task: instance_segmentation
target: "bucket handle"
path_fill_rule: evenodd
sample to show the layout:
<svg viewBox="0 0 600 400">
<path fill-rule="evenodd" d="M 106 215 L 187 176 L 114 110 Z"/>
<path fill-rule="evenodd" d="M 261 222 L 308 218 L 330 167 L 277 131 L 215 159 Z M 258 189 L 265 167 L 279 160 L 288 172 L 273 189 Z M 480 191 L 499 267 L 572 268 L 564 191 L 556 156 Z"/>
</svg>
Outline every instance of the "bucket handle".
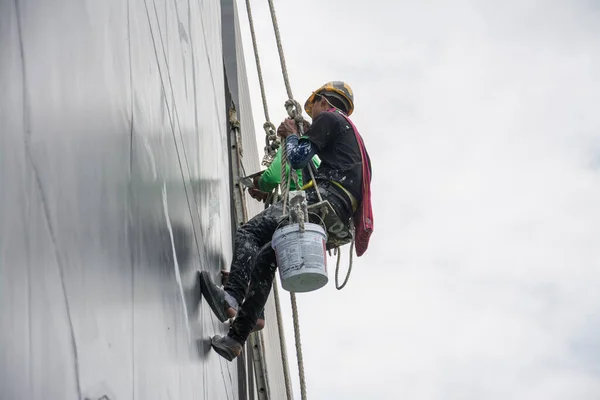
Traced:
<svg viewBox="0 0 600 400">
<path fill-rule="evenodd" d="M 308 212 L 309 216 L 311 215 L 311 214 L 315 216 L 319 219 L 321 223 L 320 224 L 325 231 L 326 232 L 327 232 L 327 228 L 325 224 L 324 219 L 317 213 L 312 212 Z"/>
<path fill-rule="evenodd" d="M 327 228 L 325 224 L 324 220 L 318 213 L 310 212 L 311 211 L 308 212 L 309 216 L 312 215 L 316 216 L 320 221 L 319 225 L 327 232 Z M 288 220 L 287 216 L 283 216 L 281 220 L 278 224 L 275 230 L 278 230 L 281 226 L 282 224 Z"/>
</svg>

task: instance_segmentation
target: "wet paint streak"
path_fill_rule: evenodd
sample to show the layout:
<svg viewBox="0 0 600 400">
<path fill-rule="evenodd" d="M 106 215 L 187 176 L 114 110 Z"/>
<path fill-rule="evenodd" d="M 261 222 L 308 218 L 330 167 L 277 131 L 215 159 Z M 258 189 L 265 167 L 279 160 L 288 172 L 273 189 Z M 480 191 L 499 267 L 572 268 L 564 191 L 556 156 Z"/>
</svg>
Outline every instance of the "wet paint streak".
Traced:
<svg viewBox="0 0 600 400">
<path fill-rule="evenodd" d="M 69 301 L 66 289 L 64 275 L 64 264 L 58 249 L 57 241 L 50 217 L 50 212 L 39 171 L 31 153 L 31 125 L 29 95 L 29 90 L 27 81 L 26 68 L 19 1 L 15 0 L 15 9 L 19 43 L 19 49 L 21 61 L 22 77 L 23 113 L 24 137 L 24 145 L 26 158 L 32 169 L 37 188 L 48 233 L 50 237 L 55 258 L 57 265 L 60 278 L 64 304 L 70 335 L 70 340 L 73 358 L 73 363 L 77 394 L 81 399 L 81 390 L 78 351 L 72 319 Z"/>
</svg>

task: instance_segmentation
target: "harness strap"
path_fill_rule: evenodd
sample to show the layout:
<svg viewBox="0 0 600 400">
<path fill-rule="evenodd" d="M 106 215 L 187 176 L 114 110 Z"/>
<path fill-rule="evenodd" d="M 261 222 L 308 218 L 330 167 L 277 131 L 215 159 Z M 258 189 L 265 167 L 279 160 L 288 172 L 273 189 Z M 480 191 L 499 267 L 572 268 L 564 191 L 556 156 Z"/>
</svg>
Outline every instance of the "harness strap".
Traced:
<svg viewBox="0 0 600 400">
<path fill-rule="evenodd" d="M 344 187 L 338 182 L 336 181 L 329 181 L 339 187 L 343 192 L 347 195 L 351 202 L 352 212 L 355 213 L 358 207 L 358 202 L 356 198 Z M 311 180 L 301 188 L 301 190 L 305 190 L 314 186 L 313 181 Z"/>
</svg>

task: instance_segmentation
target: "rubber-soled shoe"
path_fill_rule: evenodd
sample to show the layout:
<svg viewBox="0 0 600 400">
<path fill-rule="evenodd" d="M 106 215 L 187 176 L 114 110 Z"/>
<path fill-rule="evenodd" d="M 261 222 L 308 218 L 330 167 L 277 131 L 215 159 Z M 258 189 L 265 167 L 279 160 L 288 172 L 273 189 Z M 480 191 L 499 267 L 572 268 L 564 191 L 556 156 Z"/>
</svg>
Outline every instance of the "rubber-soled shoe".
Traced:
<svg viewBox="0 0 600 400">
<path fill-rule="evenodd" d="M 209 273 L 206 271 L 201 271 L 200 276 L 201 290 L 209 306 L 213 312 L 221 322 L 225 322 L 229 317 L 227 313 L 228 308 L 233 308 L 237 312 L 238 305 L 236 301 L 221 288 L 217 286 L 213 283 Z"/>
<path fill-rule="evenodd" d="M 212 338 L 211 343 L 212 346 L 219 355 L 223 357 L 229 361 L 233 361 L 237 356 L 239 356 L 242 350 L 242 345 L 234 339 L 228 336 L 222 337 L 217 335 Z"/>
</svg>

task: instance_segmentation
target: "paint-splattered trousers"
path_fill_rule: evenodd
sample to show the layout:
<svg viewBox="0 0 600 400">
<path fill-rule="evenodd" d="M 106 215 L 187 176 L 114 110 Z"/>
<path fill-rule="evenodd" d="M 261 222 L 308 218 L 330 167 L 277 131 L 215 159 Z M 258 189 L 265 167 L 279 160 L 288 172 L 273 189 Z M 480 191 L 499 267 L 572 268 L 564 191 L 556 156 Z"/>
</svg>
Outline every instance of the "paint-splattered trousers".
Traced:
<svg viewBox="0 0 600 400">
<path fill-rule="evenodd" d="M 264 307 L 271 289 L 276 269 L 275 254 L 269 243 L 282 218 L 282 203 L 278 202 L 261 212 L 237 230 L 235 238 L 234 254 L 229 277 L 224 289 L 235 298 L 241 304 L 236 317 L 229 331 L 229 336 L 244 344 L 259 316 L 264 317 Z M 349 199 L 335 186 L 327 182 L 319 183 L 319 187 L 322 198 L 329 201 L 338 216 L 344 221 L 349 220 L 351 213 L 351 207 Z M 312 188 L 305 191 L 308 204 L 313 204 L 319 202 L 316 190 Z"/>
</svg>

